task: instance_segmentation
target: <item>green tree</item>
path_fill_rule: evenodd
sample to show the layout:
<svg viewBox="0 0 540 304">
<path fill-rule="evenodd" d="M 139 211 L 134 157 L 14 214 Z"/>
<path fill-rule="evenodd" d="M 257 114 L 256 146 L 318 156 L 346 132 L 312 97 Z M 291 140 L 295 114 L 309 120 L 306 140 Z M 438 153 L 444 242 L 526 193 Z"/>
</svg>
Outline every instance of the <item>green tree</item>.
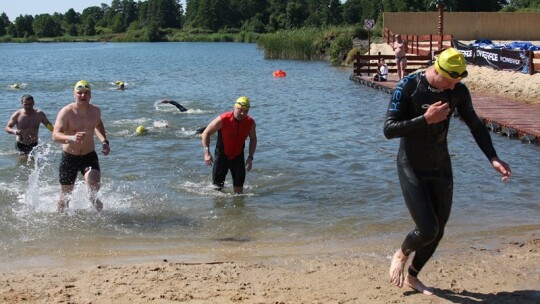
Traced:
<svg viewBox="0 0 540 304">
<path fill-rule="evenodd" d="M 71 25 L 72 24 L 79 24 L 81 21 L 81 14 L 77 13 L 73 8 L 70 8 L 64 15 L 64 20 L 67 24 Z"/>
<path fill-rule="evenodd" d="M 325 0 L 322 4 L 321 10 L 322 24 L 324 26 L 339 25 L 343 22 L 342 13 L 342 3 L 338 0 Z"/>
<path fill-rule="evenodd" d="M 5 12 L 3 12 L 0 16 L 0 17 L 6 26 L 12 22 L 9 19 L 9 18 Z"/>
<path fill-rule="evenodd" d="M 0 16 L 0 36 L 3 36 L 7 34 L 7 29 L 8 27 L 11 23 L 6 13 L 4 11 Z"/>
<path fill-rule="evenodd" d="M 354 24 L 362 22 L 361 18 L 363 13 L 363 5 L 362 0 L 349 0 L 343 4 L 343 21 L 347 24 Z"/>
<path fill-rule="evenodd" d="M 456 11 L 476 12 L 491 11 L 497 11 L 501 10 L 503 6 L 508 4 L 506 0 L 479 0 L 471 1 L 463 0 L 459 0 L 455 2 L 457 2 Z"/>
<path fill-rule="evenodd" d="M 108 26 L 112 28 L 113 32 L 123 32 L 129 27 L 130 23 L 138 19 L 138 8 L 136 3 L 132 0 L 113 0 L 111 4 L 110 8 L 108 8 L 106 14 L 104 11 L 105 18 L 107 21 Z"/>
<path fill-rule="evenodd" d="M 268 10 L 269 14 L 269 18 L 267 26 L 267 32 L 273 32 L 281 29 L 285 29 L 287 24 L 287 16 L 286 11 L 287 5 L 284 1 L 278 0 L 269 0 L 269 6 Z"/>
<path fill-rule="evenodd" d="M 116 15 L 115 15 L 109 23 L 110 25 L 111 30 L 115 33 L 119 33 L 124 32 L 125 29 L 123 23 L 122 16 L 118 14 Z"/>
<path fill-rule="evenodd" d="M 230 0 L 230 17 L 228 22 L 230 27 L 239 27 L 243 25 L 244 29 L 247 24 L 252 24 L 249 26 L 259 27 L 262 23 L 263 27 L 268 21 L 268 9 L 267 0 Z"/>
<path fill-rule="evenodd" d="M 190 1 L 191 7 L 195 8 L 198 10 L 189 15 L 190 17 L 189 22 L 191 26 L 196 27 L 207 29 L 215 32 L 222 28 L 226 27 L 229 23 L 226 22 L 230 14 L 229 8 L 229 4 L 228 0 L 199 0 L 197 4 L 193 5 L 195 1 Z"/>
<path fill-rule="evenodd" d="M 63 31 L 60 22 L 54 18 L 49 14 L 42 14 L 36 16 L 32 25 L 34 32 L 37 36 L 41 38 L 46 37 L 54 37 L 63 35 Z"/>
<path fill-rule="evenodd" d="M 97 23 L 103 20 L 104 20 L 105 13 L 103 7 L 93 6 L 84 9 L 81 15 L 81 21 L 83 25 L 83 28 L 85 28 L 82 32 L 85 33 L 88 25 L 89 20 L 87 19 L 92 19 L 94 30 L 95 31 L 96 22 Z"/>
<path fill-rule="evenodd" d="M 512 0 L 511 3 L 511 5 L 516 7 L 517 8 L 540 8 L 540 0 Z"/>
<path fill-rule="evenodd" d="M 256 14 L 256 15 L 252 17 L 242 25 L 242 30 L 244 30 L 250 32 L 262 33 L 266 32 L 266 27 L 264 22 L 263 21 L 263 15 L 261 14 Z"/>
<path fill-rule="evenodd" d="M 6 34 L 11 36 L 13 37 L 17 37 L 17 31 L 15 26 L 14 23 L 9 23 L 9 25 L 8 25 L 6 30 Z"/>
<path fill-rule="evenodd" d="M 15 35 L 13 36 L 20 37 L 28 37 L 34 35 L 32 24 L 34 20 L 34 17 L 30 15 L 20 15 L 20 16 L 16 18 L 14 23 L 15 27 Z"/>
<path fill-rule="evenodd" d="M 161 35 L 157 23 L 153 22 L 151 22 L 146 29 L 146 39 L 151 42 L 157 42 L 161 40 Z"/>
<path fill-rule="evenodd" d="M 155 10 L 156 15 L 158 19 L 156 20 L 159 27 L 164 28 L 181 28 L 181 16 L 183 12 L 182 6 L 178 0 L 150 0 L 153 1 L 157 1 L 157 4 Z"/>
<path fill-rule="evenodd" d="M 290 29 L 301 28 L 308 16 L 306 9 L 307 4 L 305 0 L 291 0 L 287 2 L 286 13 L 286 27 Z"/>
<path fill-rule="evenodd" d="M 78 30 L 76 25 L 74 24 L 70 24 L 72 25 L 68 25 L 67 32 L 70 36 L 78 36 Z"/>
<path fill-rule="evenodd" d="M 96 22 L 93 16 L 88 16 L 88 17 L 84 19 L 82 26 L 82 33 L 87 36 L 92 36 L 96 35 L 96 28 L 95 30 Z"/>
</svg>

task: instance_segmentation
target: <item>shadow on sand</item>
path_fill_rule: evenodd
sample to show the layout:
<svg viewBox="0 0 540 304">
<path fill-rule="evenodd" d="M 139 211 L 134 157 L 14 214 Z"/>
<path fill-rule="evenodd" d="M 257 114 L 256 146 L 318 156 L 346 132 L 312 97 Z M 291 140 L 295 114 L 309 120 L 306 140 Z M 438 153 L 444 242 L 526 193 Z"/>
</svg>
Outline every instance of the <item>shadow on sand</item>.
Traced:
<svg viewBox="0 0 540 304">
<path fill-rule="evenodd" d="M 472 292 L 465 290 L 458 292 L 446 289 L 442 289 L 434 288 L 435 297 L 445 299 L 453 303 L 468 304 L 479 303 L 502 304 L 540 303 L 540 291 L 534 290 L 519 290 L 511 292 L 501 292 L 493 294 L 492 293 L 484 294 L 485 293 Z M 403 294 L 409 296 L 418 293 L 415 291 L 408 291 Z"/>
</svg>

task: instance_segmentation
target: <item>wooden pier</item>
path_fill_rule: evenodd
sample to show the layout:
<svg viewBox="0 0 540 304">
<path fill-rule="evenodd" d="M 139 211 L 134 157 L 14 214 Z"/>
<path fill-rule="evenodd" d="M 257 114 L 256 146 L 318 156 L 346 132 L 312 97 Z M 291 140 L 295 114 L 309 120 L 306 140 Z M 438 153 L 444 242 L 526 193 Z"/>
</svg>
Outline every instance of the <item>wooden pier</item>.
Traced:
<svg viewBox="0 0 540 304">
<path fill-rule="evenodd" d="M 471 92 L 471 96 L 476 113 L 484 122 L 489 130 L 495 132 L 500 135 L 519 139 L 524 143 L 534 143 L 538 144 L 540 141 L 540 104 L 535 105 L 519 103 L 518 101 L 498 96 L 475 92 Z M 389 80 L 385 82 L 373 82 L 370 77 L 351 75 L 350 79 L 358 83 L 389 93 L 391 93 L 397 82 L 397 77 L 394 75 L 389 75 Z"/>
</svg>

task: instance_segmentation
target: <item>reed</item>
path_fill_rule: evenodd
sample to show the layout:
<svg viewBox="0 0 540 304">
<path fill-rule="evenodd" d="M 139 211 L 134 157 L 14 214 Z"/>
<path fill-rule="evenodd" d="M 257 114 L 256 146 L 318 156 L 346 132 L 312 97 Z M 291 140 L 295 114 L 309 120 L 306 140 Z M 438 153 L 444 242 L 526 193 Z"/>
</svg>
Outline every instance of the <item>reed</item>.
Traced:
<svg viewBox="0 0 540 304">
<path fill-rule="evenodd" d="M 167 36 L 167 41 L 184 42 L 244 42 L 251 43 L 256 41 L 259 36 L 259 34 L 247 32 L 231 33 L 210 33 L 187 31 L 177 31 Z"/>
<path fill-rule="evenodd" d="M 322 30 L 318 29 L 302 29 L 298 30 L 294 30 L 280 31 L 275 33 L 265 34 L 261 35 L 257 41 L 257 46 L 264 49 L 265 59 L 283 59 L 306 60 L 314 60 L 319 59 L 322 54 L 320 47 L 320 42 L 323 41 L 324 35 Z"/>
</svg>

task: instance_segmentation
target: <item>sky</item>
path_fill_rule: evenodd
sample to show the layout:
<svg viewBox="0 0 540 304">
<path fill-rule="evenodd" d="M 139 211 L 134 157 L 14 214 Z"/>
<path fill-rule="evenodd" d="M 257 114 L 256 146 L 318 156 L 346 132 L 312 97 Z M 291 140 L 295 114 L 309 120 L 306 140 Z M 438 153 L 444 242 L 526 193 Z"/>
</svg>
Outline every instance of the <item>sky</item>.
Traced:
<svg viewBox="0 0 540 304">
<path fill-rule="evenodd" d="M 31 15 L 33 16 L 46 13 L 53 14 L 56 12 L 64 14 L 72 7 L 76 12 L 81 13 L 86 8 L 92 6 L 97 6 L 101 7 L 101 3 L 104 3 L 110 6 L 112 0 L 85 0 L 81 1 L 71 0 L 0 0 L 0 14 L 4 11 L 9 18 L 9 20 L 13 22 L 19 15 Z M 185 10 L 185 1 L 181 1 L 182 4 Z"/>
</svg>

